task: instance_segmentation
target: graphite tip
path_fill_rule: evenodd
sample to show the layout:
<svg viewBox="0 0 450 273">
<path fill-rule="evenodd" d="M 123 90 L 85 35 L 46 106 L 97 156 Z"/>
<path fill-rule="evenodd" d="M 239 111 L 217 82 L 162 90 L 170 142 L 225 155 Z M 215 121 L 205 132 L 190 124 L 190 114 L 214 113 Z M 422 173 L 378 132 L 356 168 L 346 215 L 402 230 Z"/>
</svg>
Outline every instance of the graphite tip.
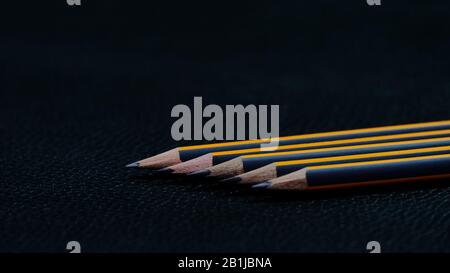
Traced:
<svg viewBox="0 0 450 273">
<path fill-rule="evenodd" d="M 242 180 L 240 177 L 236 176 L 228 178 L 227 178 L 220 180 L 220 182 L 227 183 L 231 184 L 238 183 Z"/>
<path fill-rule="evenodd" d="M 125 166 L 125 167 L 130 168 L 139 167 L 140 166 L 139 162 L 135 162 L 131 163 Z"/>
<path fill-rule="evenodd" d="M 201 170 L 192 172 L 188 174 L 188 176 L 197 177 L 204 177 L 208 176 L 211 172 L 211 171 L 204 169 L 206 170 Z"/>
<path fill-rule="evenodd" d="M 268 188 L 273 184 L 269 181 L 264 181 L 266 182 L 263 182 L 253 185 L 252 188 L 264 189 Z"/>
<path fill-rule="evenodd" d="M 154 171 L 154 173 L 161 174 L 168 174 L 174 172 L 174 170 L 168 167 L 160 169 Z"/>
</svg>

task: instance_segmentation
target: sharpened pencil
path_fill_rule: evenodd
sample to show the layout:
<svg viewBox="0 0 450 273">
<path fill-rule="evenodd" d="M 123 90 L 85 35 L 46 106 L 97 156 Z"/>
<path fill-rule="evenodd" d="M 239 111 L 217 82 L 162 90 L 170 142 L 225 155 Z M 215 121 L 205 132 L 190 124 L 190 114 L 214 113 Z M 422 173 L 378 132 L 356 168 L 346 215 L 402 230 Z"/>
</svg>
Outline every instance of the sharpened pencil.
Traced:
<svg viewBox="0 0 450 273">
<path fill-rule="evenodd" d="M 268 180 L 274 179 L 302 169 L 308 167 L 335 164 L 375 161 L 393 159 L 444 154 L 450 154 L 450 146 L 441 146 L 439 147 L 393 151 L 377 153 L 361 154 L 342 156 L 298 160 L 275 162 L 265 166 L 243 174 L 222 180 L 224 182 L 244 184 L 253 184 Z"/>
<path fill-rule="evenodd" d="M 409 133 L 435 130 L 450 129 L 450 121 L 439 121 L 437 122 L 430 122 L 398 125 L 339 131 L 289 136 L 270 139 L 261 139 L 227 142 L 179 147 L 145 159 L 126 165 L 126 167 L 134 167 L 158 169 L 181 163 L 206 154 L 221 151 L 225 151 L 241 149 L 259 148 L 264 143 L 269 143 L 273 140 L 278 140 L 280 145 L 287 145 L 344 139 L 356 138 L 405 133 Z"/>
<path fill-rule="evenodd" d="M 378 161 L 350 163 L 308 167 L 281 177 L 260 183 L 253 186 L 254 188 L 280 190 L 295 190 L 299 191 L 308 190 L 323 190 L 358 187 L 385 184 L 400 183 L 420 181 L 426 181 L 434 179 L 446 179 L 450 178 L 450 154 L 438 155 L 398 159 L 382 160 Z"/>
<path fill-rule="evenodd" d="M 383 152 L 425 148 L 444 146 L 450 145 L 450 137 L 443 138 L 439 138 L 394 142 L 363 145 L 359 145 L 307 150 L 269 153 L 263 154 L 257 154 L 245 155 L 214 166 L 201 171 L 206 172 L 206 176 L 221 178 L 225 178 L 242 174 L 278 161 L 300 160 L 329 157 Z"/>
<path fill-rule="evenodd" d="M 433 131 L 429 131 L 410 133 L 387 135 L 371 137 L 366 137 L 354 139 L 344 139 L 328 141 L 324 141 L 309 143 L 279 146 L 274 151 L 296 151 L 313 149 L 326 148 L 367 144 L 386 143 L 396 141 L 416 140 L 429 138 L 446 137 L 450 137 L 450 130 L 435 130 Z M 243 155 L 273 153 L 273 151 L 262 151 L 258 148 L 254 148 L 250 149 L 245 149 L 217 152 L 209 153 L 185 162 L 168 167 L 161 170 L 163 172 L 178 174 L 194 173 L 191 175 L 204 176 L 210 174 L 206 171 L 201 171 L 203 170 Z"/>
</svg>

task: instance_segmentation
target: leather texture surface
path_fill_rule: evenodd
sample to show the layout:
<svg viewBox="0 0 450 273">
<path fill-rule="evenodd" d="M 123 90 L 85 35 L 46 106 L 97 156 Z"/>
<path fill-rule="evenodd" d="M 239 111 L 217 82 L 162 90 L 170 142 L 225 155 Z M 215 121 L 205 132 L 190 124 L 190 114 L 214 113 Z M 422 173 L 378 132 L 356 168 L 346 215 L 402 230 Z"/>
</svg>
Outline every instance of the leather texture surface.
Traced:
<svg viewBox="0 0 450 273">
<path fill-rule="evenodd" d="M 285 4 L 253 3 L 178 4 L 176 9 L 170 4 L 133 4 L 123 1 L 90 1 L 76 10 L 59 0 L 60 4 L 48 3 L 28 9 L 3 9 L 10 16 L 3 16 L 0 49 L 0 119 L 1 145 L 0 168 L 0 252 L 65 252 L 67 241 L 80 241 L 83 252 L 202 252 L 241 252 L 245 251 L 290 252 L 366 252 L 367 241 L 379 241 L 384 252 L 450 251 L 450 181 L 413 185 L 310 194 L 278 194 L 258 192 L 239 187 L 226 187 L 207 181 L 155 177 L 148 171 L 124 169 L 125 164 L 188 142 L 176 143 L 170 136 L 172 106 L 179 104 L 192 105 L 194 96 L 202 96 L 204 104 L 280 104 L 280 128 L 284 135 L 426 121 L 450 119 L 449 8 L 441 2 L 431 5 L 418 1 L 383 1 L 382 7 L 369 7 L 362 1 L 336 1 L 294 1 Z M 26 20 L 17 20 L 18 13 Z"/>
</svg>

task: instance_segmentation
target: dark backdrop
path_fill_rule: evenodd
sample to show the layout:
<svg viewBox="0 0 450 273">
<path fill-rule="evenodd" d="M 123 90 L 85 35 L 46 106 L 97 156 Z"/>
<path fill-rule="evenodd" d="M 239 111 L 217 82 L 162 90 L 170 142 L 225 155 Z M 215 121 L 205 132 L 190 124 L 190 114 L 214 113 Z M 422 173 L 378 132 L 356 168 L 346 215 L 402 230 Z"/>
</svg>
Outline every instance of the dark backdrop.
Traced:
<svg viewBox="0 0 450 273">
<path fill-rule="evenodd" d="M 195 95 L 202 96 L 205 104 L 279 104 L 282 134 L 293 134 L 415 122 L 450 119 L 450 54 L 450 6 L 444 1 L 383 1 L 380 7 L 368 7 L 365 0 L 339 1 L 178 1 L 82 1 L 82 7 L 69 7 L 64 0 L 54 1 L 10 1 L 2 4 L 0 15 L 0 120 L 1 146 L 0 169 L 0 251 L 41 251 L 64 252 L 67 241 L 78 240 L 84 252 L 253 251 L 285 252 L 348 251 L 364 252 L 367 241 L 379 240 L 383 251 L 450 251 L 450 190 L 444 182 L 422 186 L 392 187 L 306 195 L 261 193 L 234 187 L 224 187 L 204 181 L 154 178 L 149 172 L 124 169 L 124 164 L 185 143 L 175 143 L 170 136 L 172 106 L 182 103 L 191 105 Z"/>
</svg>

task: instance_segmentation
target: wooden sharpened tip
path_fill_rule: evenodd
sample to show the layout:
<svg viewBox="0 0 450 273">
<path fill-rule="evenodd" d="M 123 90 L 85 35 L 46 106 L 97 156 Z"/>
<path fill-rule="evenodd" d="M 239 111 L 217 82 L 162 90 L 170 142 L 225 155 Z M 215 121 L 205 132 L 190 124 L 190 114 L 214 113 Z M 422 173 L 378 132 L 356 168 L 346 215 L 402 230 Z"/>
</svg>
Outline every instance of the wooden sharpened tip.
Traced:
<svg viewBox="0 0 450 273">
<path fill-rule="evenodd" d="M 181 162 L 179 154 L 178 148 L 173 149 L 154 156 L 136 162 L 140 168 L 144 168 L 159 169 L 163 168 L 180 163 Z"/>
<path fill-rule="evenodd" d="M 277 177 L 277 173 L 276 166 L 275 164 L 270 164 L 263 167 L 254 170 L 249 172 L 244 173 L 240 175 L 230 178 L 230 180 L 236 177 L 235 181 L 239 182 L 239 184 L 253 184 L 268 180 L 273 179 Z M 226 182 L 228 181 L 223 181 Z"/>
<path fill-rule="evenodd" d="M 169 168 L 174 171 L 171 173 L 176 174 L 189 174 L 198 171 L 206 169 L 212 166 L 212 159 L 213 157 L 211 153 L 209 153 L 199 157 L 189 160 L 185 162 L 174 165 L 169 167 Z"/>
<path fill-rule="evenodd" d="M 209 177 L 222 178 L 226 178 L 239 175 L 240 174 L 244 173 L 244 169 L 242 159 L 239 157 L 233 159 L 214 166 L 207 169 L 210 171 Z"/>
<path fill-rule="evenodd" d="M 267 181 L 265 181 L 270 183 L 270 185 L 266 184 L 268 189 L 281 190 L 304 190 L 308 187 L 306 174 L 307 172 L 307 167 L 302 169 L 283 176 Z M 256 186 L 260 184 L 256 184 L 255 186 Z"/>
</svg>

